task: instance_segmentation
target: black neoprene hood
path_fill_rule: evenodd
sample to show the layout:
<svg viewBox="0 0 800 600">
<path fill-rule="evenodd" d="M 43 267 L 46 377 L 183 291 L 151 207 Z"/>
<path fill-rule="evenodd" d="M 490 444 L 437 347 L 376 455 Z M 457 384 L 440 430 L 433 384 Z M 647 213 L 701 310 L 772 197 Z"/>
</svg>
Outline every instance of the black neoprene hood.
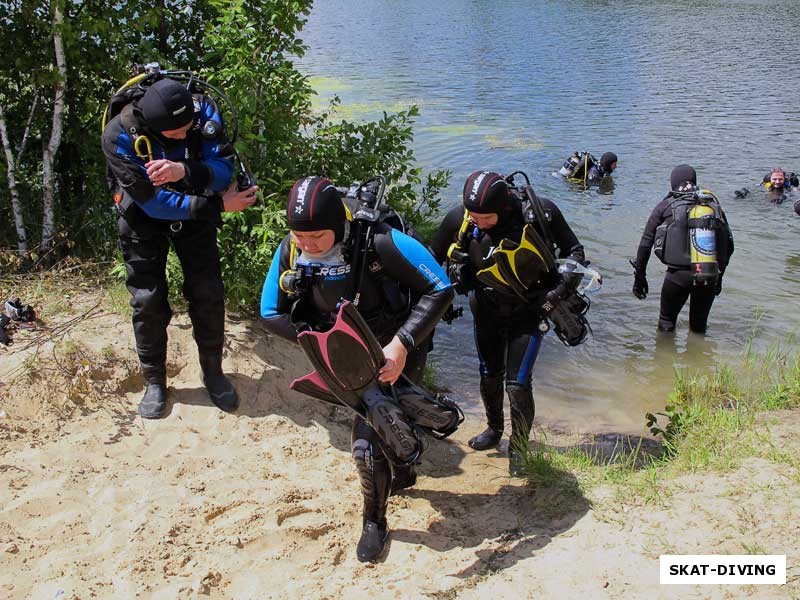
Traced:
<svg viewBox="0 0 800 600">
<path fill-rule="evenodd" d="M 467 178 L 463 191 L 463 202 L 466 209 L 471 212 L 481 214 L 503 214 L 507 209 L 509 202 L 509 195 L 507 182 L 498 173 L 486 171 L 476 171 Z"/>
<path fill-rule="evenodd" d="M 675 167 L 671 172 L 670 179 L 671 188 L 673 191 L 677 191 L 679 187 L 688 182 L 696 186 L 697 182 L 697 177 L 695 169 L 689 165 L 685 164 L 682 164 Z"/>
<path fill-rule="evenodd" d="M 336 241 L 341 241 L 343 235 L 346 218 L 344 206 L 335 187 L 331 181 L 322 177 L 307 177 L 297 181 L 290 191 L 287 204 L 287 223 L 291 231 L 308 231 L 333 230 L 336 235 Z"/>
<path fill-rule="evenodd" d="M 185 126 L 194 119 L 194 105 L 191 93 L 180 83 L 171 79 L 161 79 L 148 88 L 138 104 L 138 108 L 148 127 L 156 132 L 175 130 Z"/>
</svg>

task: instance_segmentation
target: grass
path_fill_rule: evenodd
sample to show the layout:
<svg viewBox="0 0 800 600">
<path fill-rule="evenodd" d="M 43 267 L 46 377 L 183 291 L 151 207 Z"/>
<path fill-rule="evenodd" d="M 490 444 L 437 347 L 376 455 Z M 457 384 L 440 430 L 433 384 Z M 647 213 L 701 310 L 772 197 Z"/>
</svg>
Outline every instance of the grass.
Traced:
<svg viewBox="0 0 800 600">
<path fill-rule="evenodd" d="M 532 486 L 557 486 L 563 472 L 572 473 L 583 491 L 602 484 L 611 484 L 616 501 L 624 503 L 663 505 L 671 494 L 669 481 L 680 474 L 711 470 L 725 471 L 737 468 L 748 457 L 758 457 L 792 467 L 795 477 L 800 479 L 800 458 L 773 443 L 768 423 L 758 417 L 761 412 L 800 408 L 800 356 L 794 351 L 793 336 L 785 341 L 758 355 L 750 342 L 739 364 L 718 366 L 713 373 L 693 373 L 685 369 L 675 369 L 673 389 L 664 412 L 646 415 L 651 432 L 661 438 L 664 450 L 658 455 L 643 451 L 641 444 L 620 438 L 611 452 L 602 453 L 599 447 L 591 444 L 564 448 L 549 446 L 544 432 L 538 432 L 531 444 L 514 443 L 514 447 L 521 455 L 526 478 Z"/>
</svg>

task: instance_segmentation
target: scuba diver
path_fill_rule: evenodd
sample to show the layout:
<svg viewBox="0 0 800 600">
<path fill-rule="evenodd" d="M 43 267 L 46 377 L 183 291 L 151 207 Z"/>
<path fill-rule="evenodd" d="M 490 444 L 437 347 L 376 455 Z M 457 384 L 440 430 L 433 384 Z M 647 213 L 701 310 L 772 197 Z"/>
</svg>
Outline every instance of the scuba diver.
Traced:
<svg viewBox="0 0 800 600">
<path fill-rule="evenodd" d="M 773 167 L 762 179 L 759 185 L 765 189 L 768 193 L 769 200 L 776 204 L 781 204 L 788 198 L 788 194 L 795 188 L 800 187 L 800 179 L 794 172 L 787 174 L 783 168 L 777 167 Z M 746 186 L 734 192 L 735 198 L 743 198 L 749 195 L 750 191 Z"/>
<path fill-rule="evenodd" d="M 667 332 L 674 331 L 678 315 L 686 302 L 690 298 L 690 331 L 705 334 L 709 313 L 714 300 L 722 291 L 722 279 L 734 250 L 733 236 L 724 213 L 716 196 L 709 191 L 698 188 L 695 169 L 684 163 L 674 168 L 670 176 L 671 190 L 656 206 L 649 217 L 640 241 L 635 261 L 629 261 L 634 269 L 633 295 L 644 300 L 649 292 L 646 271 L 651 249 L 655 246 L 655 254 L 667 267 L 661 292 L 658 330 Z"/>
<path fill-rule="evenodd" d="M 509 473 L 513 476 L 523 475 L 520 451 L 527 446 L 535 412 L 532 384 L 532 371 L 544 336 L 552 324 L 557 335 L 567 345 L 577 345 L 585 340 L 589 328 L 584 315 L 588 309 L 588 300 L 577 291 L 585 258 L 583 247 L 553 201 L 537 197 L 523 172 L 504 177 L 495 172 L 476 171 L 467 178 L 463 191 L 463 206 L 456 206 L 445 216 L 430 245 L 438 262 L 448 262 L 448 273 L 459 294 L 468 294 L 480 367 L 480 393 L 486 412 L 487 428 L 468 442 L 474 450 L 487 450 L 498 445 L 504 432 L 504 388 L 508 396 L 511 410 L 511 440 L 509 448 Z M 527 184 L 520 188 L 513 185 L 514 177 L 519 174 L 525 178 Z M 556 256 L 566 260 L 563 275 L 556 263 Z"/>
<path fill-rule="evenodd" d="M 346 194 L 323 177 L 307 177 L 296 182 L 288 195 L 287 221 L 290 232 L 279 244 L 263 286 L 260 312 L 265 330 L 301 345 L 317 371 L 292 383 L 293 389 L 352 410 L 355 416 L 352 428 L 352 454 L 361 483 L 363 499 L 363 529 L 357 548 L 357 559 L 362 562 L 375 561 L 383 556 L 389 531 L 386 516 L 389 494 L 416 484 L 414 466 L 422 451 L 418 429 L 445 438 L 463 421 L 463 415 L 451 399 L 432 396 L 415 385 L 422 377 L 435 326 L 452 302 L 454 293 L 445 273 L 422 244 L 395 226 L 403 227 L 399 215 L 380 203 L 387 184 L 381 176 L 351 187 Z"/>
<path fill-rule="evenodd" d="M 147 388 L 138 407 L 142 418 L 157 419 L 165 416 L 167 408 L 166 368 L 167 329 L 172 313 L 168 300 L 166 265 L 170 244 L 175 249 L 184 275 L 183 294 L 187 300 L 204 383 L 212 402 L 223 411 L 232 412 L 239 406 L 238 394 L 222 370 L 224 331 L 224 293 L 216 231 L 221 222 L 221 212 L 243 211 L 255 202 L 257 189 L 232 145 L 221 112 L 210 91 L 227 102 L 235 118 L 235 110 L 221 92 L 185 71 L 163 71 L 152 62 L 143 73 L 133 78 L 113 96 L 103 116 L 102 148 L 108 165 L 108 182 L 119 214 L 118 225 L 120 245 L 127 272 L 126 285 L 131 295 L 132 319 L 137 351 Z M 244 171 L 235 178 L 235 160 Z"/>
<path fill-rule="evenodd" d="M 571 182 L 586 185 L 598 183 L 604 178 L 612 174 L 617 167 L 618 156 L 612 152 L 605 152 L 598 161 L 590 152 L 579 152 L 575 151 L 565 162 L 557 174 Z"/>
</svg>

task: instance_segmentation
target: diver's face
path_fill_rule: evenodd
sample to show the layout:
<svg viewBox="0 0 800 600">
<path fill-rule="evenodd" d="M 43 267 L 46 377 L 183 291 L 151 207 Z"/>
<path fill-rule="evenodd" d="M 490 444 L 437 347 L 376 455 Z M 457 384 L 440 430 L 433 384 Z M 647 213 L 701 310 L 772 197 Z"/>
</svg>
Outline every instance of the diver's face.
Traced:
<svg viewBox="0 0 800 600">
<path fill-rule="evenodd" d="M 194 123 L 193 121 L 180 128 L 171 130 L 166 130 L 161 132 L 161 135 L 169 139 L 178 140 L 182 140 L 186 138 L 188 132 L 191 128 Z"/>
<path fill-rule="evenodd" d="M 617 161 L 614 161 L 609 167 L 609 172 L 613 172 L 616 170 L 617 166 Z"/>
<path fill-rule="evenodd" d="M 770 183 L 772 187 L 778 189 L 783 187 L 785 183 L 785 174 L 778 172 L 771 174 L 770 179 Z"/>
<path fill-rule="evenodd" d="M 470 221 L 480 229 L 483 230 L 489 230 L 498 224 L 498 215 L 494 213 L 490 213 L 486 214 L 470 212 L 468 211 Z"/>
<path fill-rule="evenodd" d="M 327 229 L 326 230 L 310 231 L 291 231 L 291 235 L 297 245 L 305 255 L 312 257 L 323 255 L 331 249 L 335 242 L 335 234 L 333 230 Z"/>
</svg>

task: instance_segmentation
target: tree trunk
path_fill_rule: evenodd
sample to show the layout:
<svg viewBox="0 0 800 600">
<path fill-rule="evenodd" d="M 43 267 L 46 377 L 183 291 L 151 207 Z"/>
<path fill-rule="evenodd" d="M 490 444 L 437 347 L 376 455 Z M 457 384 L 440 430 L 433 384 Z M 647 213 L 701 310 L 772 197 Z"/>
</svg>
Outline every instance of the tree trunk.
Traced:
<svg viewBox="0 0 800 600">
<path fill-rule="evenodd" d="M 0 135 L 5 153 L 7 165 L 7 177 L 11 199 L 12 207 L 18 239 L 18 252 L 21 256 L 27 252 L 27 243 L 22 210 L 20 203 L 15 176 L 15 162 L 11 143 L 6 126 L 2 105 L 0 105 Z"/>
<path fill-rule="evenodd" d="M 43 212 L 42 249 L 48 251 L 52 246 L 55 229 L 55 176 L 53 168 L 55 156 L 60 145 L 63 126 L 66 79 L 67 75 L 62 33 L 63 17 L 60 4 L 57 0 L 54 4 L 53 29 L 53 38 L 59 78 L 55 91 L 52 129 L 49 143 L 43 153 Z"/>
</svg>

